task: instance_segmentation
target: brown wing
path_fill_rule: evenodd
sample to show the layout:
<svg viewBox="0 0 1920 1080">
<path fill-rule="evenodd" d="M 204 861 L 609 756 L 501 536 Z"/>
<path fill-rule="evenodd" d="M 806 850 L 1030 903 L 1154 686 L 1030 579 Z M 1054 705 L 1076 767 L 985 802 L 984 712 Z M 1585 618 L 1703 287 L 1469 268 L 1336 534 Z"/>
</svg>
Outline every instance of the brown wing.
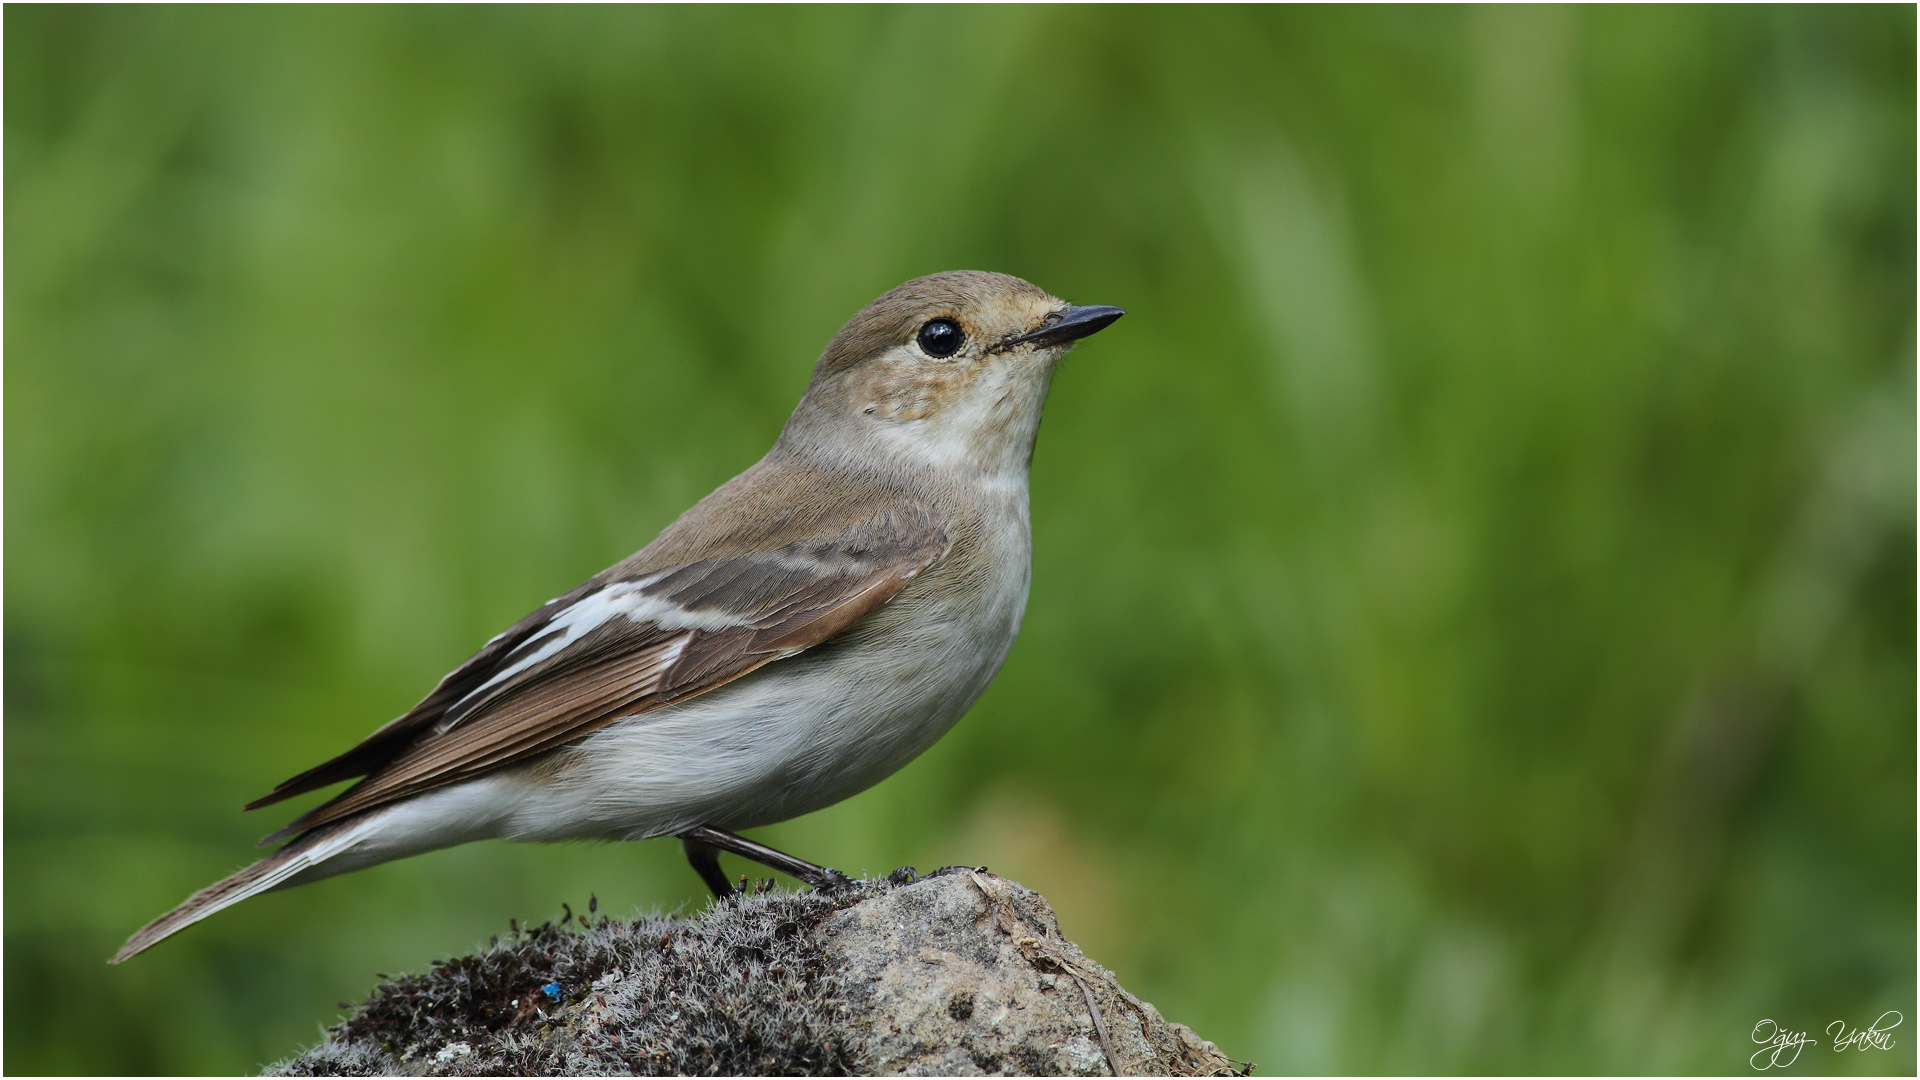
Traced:
<svg viewBox="0 0 1920 1080">
<path fill-rule="evenodd" d="M 262 842 L 270 842 L 431 789 L 471 778 L 579 738 L 610 722 L 695 696 L 832 637 L 889 599 L 949 548 L 945 532 L 925 514 L 893 513 L 835 536 L 643 574 L 594 580 L 541 608 L 493 641 L 449 676 L 419 705 L 341 756 L 282 784 L 248 809 L 362 774 L 367 778 Z"/>
</svg>

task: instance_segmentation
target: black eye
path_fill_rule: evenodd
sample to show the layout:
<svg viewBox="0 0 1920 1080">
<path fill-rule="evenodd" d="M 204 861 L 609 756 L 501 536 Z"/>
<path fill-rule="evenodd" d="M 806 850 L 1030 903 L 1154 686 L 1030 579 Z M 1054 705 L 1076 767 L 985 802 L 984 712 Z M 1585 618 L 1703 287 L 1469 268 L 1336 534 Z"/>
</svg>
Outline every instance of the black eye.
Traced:
<svg viewBox="0 0 1920 1080">
<path fill-rule="evenodd" d="M 938 318 L 929 321 L 921 327 L 917 339 L 920 348 L 931 357 L 944 358 L 955 354 L 964 343 L 965 335 L 954 320 L 946 318 Z"/>
</svg>

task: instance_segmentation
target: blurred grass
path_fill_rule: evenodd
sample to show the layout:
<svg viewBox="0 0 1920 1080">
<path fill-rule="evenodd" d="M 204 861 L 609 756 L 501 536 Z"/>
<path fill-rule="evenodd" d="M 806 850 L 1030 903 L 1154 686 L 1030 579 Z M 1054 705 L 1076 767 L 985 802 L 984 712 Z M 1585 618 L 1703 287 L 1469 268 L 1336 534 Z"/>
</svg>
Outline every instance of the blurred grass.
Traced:
<svg viewBox="0 0 1920 1080">
<path fill-rule="evenodd" d="M 1915 1007 L 1914 22 L 1913 8 L 999 9 L 9 8 L 6 23 L 5 1069 L 10 1073 L 238 1072 L 291 1052 L 371 982 L 598 894 L 604 911 L 699 902 L 673 845 L 461 848 L 247 903 L 117 970 L 101 963 L 128 931 L 251 855 L 248 842 L 281 823 L 236 807 L 399 712 L 498 628 L 632 549 L 767 447 L 832 330 L 870 297 L 912 275 L 959 267 L 996 268 L 1131 315 L 1064 368 L 1034 467 L 1035 583 L 1024 634 L 1000 680 L 955 732 L 895 780 L 765 838 L 851 870 L 984 862 L 1053 896 L 1068 930 L 1142 995 L 1264 1071 L 1721 1072 L 1743 1070 L 1757 1019 L 1812 1031 Z M 1809 1051 L 1792 1070 L 1914 1073 L 1911 1038 L 1884 1052 Z"/>
</svg>

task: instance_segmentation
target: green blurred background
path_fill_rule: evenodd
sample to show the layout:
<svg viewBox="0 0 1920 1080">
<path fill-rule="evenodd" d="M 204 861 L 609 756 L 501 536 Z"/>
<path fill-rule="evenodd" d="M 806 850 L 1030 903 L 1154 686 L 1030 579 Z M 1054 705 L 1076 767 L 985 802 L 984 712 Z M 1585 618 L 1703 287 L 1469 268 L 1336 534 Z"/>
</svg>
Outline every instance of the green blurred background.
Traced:
<svg viewBox="0 0 1920 1080">
<path fill-rule="evenodd" d="M 1807 1051 L 1790 1071 L 1915 1071 L 1914 8 L 1058 9 L 7 8 L 5 12 L 5 1071 L 232 1072 L 291 1054 L 373 982 L 597 895 L 603 912 L 702 904 L 674 844 L 460 848 L 245 903 L 118 969 L 102 961 L 139 924 L 240 863 L 290 813 L 237 807 L 400 712 L 498 628 L 633 549 L 768 447 L 833 330 L 874 295 L 911 276 L 951 268 L 998 269 L 1131 315 L 1068 361 L 1055 387 L 1033 473 L 1035 579 L 1023 635 L 999 680 L 956 731 L 900 775 L 845 804 L 757 835 L 849 871 L 981 862 L 1047 893 L 1069 933 L 1137 992 L 1263 1071 L 1745 1071 L 1758 1019 L 1812 1032 L 1898 1008 L 1909 1018 L 1892 1051 Z"/>
</svg>

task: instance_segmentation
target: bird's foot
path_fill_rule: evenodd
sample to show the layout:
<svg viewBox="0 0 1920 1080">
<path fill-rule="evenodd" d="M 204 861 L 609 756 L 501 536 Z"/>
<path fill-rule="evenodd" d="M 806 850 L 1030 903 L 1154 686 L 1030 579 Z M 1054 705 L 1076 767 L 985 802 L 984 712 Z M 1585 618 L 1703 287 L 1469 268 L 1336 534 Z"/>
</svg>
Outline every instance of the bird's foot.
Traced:
<svg viewBox="0 0 1920 1080">
<path fill-rule="evenodd" d="M 718 897 L 732 896 L 734 889 L 718 868 L 718 851 L 725 851 L 747 858 L 793 877 L 824 893 L 832 893 L 852 886 L 852 881 L 839 871 L 807 862 L 770 847 L 729 832 L 705 826 L 698 826 L 680 835 L 689 860 Z M 711 874 L 704 859 L 711 853 Z"/>
<path fill-rule="evenodd" d="M 853 887 L 853 881 L 836 869 L 820 866 L 818 876 L 802 878 L 818 892 L 831 893 Z"/>
<path fill-rule="evenodd" d="M 926 877 L 937 877 L 964 872 L 971 872 L 984 873 L 988 872 L 988 868 L 984 866 L 975 866 L 953 865 L 940 868 Z"/>
</svg>

